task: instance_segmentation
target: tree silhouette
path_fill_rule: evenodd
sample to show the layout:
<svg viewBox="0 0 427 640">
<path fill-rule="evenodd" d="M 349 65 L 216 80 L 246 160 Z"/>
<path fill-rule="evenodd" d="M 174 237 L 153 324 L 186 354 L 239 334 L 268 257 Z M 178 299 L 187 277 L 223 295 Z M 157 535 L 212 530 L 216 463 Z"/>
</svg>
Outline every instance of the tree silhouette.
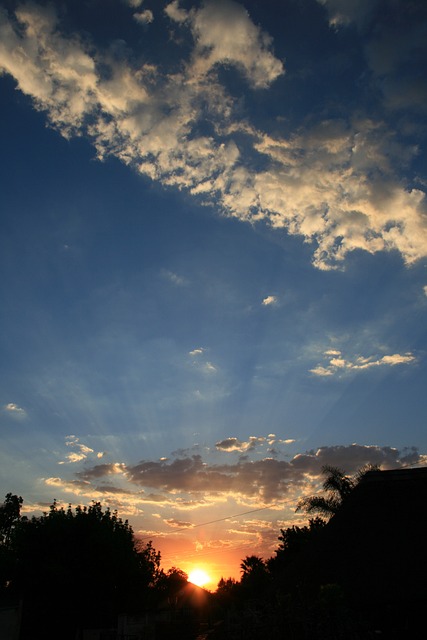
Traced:
<svg viewBox="0 0 427 640">
<path fill-rule="evenodd" d="M 188 581 L 188 575 L 179 568 L 173 567 L 166 572 L 160 571 L 156 585 L 156 586 L 160 596 L 169 600 L 176 598 L 177 594 L 181 591 Z"/>
<path fill-rule="evenodd" d="M 281 535 L 277 538 L 280 542 L 279 546 L 275 553 L 285 552 L 290 553 L 297 551 L 304 547 L 308 540 L 312 539 L 314 533 L 316 533 L 325 526 L 325 522 L 321 517 L 316 517 L 309 520 L 309 525 L 301 527 L 295 525 L 285 530 L 281 529 Z"/>
<path fill-rule="evenodd" d="M 326 465 L 322 467 L 322 472 L 326 477 L 323 483 L 323 489 L 327 495 L 317 495 L 304 498 L 300 500 L 295 511 L 304 511 L 307 513 L 317 513 L 327 518 L 329 518 L 337 512 L 356 486 L 369 471 L 378 470 L 378 467 L 374 465 L 367 465 L 361 468 L 353 477 L 347 476 L 343 470 L 337 467 Z"/>
<path fill-rule="evenodd" d="M 40 517 L 29 520 L 22 519 L 14 531 L 11 544 L 16 558 L 16 562 L 9 590 L 23 600 L 23 619 L 22 640 L 34 637 L 34 630 L 43 629 L 43 638 L 75 638 L 77 628 L 115 626 L 118 612 L 129 611 L 142 608 L 159 570 L 160 554 L 155 551 L 150 543 L 136 548 L 134 534 L 130 525 L 108 509 L 104 510 L 100 502 L 94 502 L 88 507 L 62 509 L 54 501 L 49 511 Z"/>
<path fill-rule="evenodd" d="M 20 519 L 20 511 L 23 501 L 22 497 L 8 493 L 5 497 L 5 501 L 0 507 L 0 546 L 9 547 L 10 545 L 12 533 Z"/>
<path fill-rule="evenodd" d="M 237 581 L 233 578 L 230 577 L 225 580 L 222 576 L 219 582 L 218 581 L 217 590 L 216 594 L 223 595 L 227 596 L 231 593 L 236 590 Z"/>
<path fill-rule="evenodd" d="M 0 505 L 0 598 L 6 603 L 9 599 L 10 591 L 8 587 L 14 574 L 14 569 L 16 562 L 16 555 L 15 555 L 12 542 L 14 533 L 20 522 L 20 511 L 22 503 L 22 498 L 9 492 L 5 497 L 4 503 Z"/>
<path fill-rule="evenodd" d="M 243 581 L 251 578 L 255 575 L 265 573 L 265 563 L 261 557 L 254 555 L 246 556 L 242 561 L 240 566 L 242 571 L 242 579 Z"/>
<path fill-rule="evenodd" d="M 256 599 L 262 601 L 267 594 L 267 589 L 269 582 L 269 574 L 267 566 L 263 559 L 255 555 L 247 556 L 242 560 L 240 567 L 242 571 L 241 584 L 243 592 L 248 599 Z"/>
</svg>

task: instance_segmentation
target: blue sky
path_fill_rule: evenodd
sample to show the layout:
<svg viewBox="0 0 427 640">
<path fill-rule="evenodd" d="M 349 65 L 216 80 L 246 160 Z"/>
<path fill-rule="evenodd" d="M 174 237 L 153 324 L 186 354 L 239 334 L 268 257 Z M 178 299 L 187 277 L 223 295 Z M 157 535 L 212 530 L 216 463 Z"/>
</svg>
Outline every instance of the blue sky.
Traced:
<svg viewBox="0 0 427 640">
<path fill-rule="evenodd" d="M 29 510 L 42 509 L 54 499 L 72 504 L 99 499 L 130 519 L 139 535 L 152 538 L 168 566 L 207 563 L 212 576 L 238 575 L 239 559 L 248 553 L 271 554 L 280 528 L 293 521 L 297 498 L 314 490 L 323 463 L 338 464 L 350 473 L 369 461 L 387 468 L 424 463 L 427 450 L 426 411 L 427 213 L 426 196 L 426 63 L 427 9 L 423 2 L 318 0 L 172 2 L 83 0 L 57 3 L 6 1 L 0 14 L 1 198 L 1 470 L 2 490 L 22 494 Z"/>
</svg>

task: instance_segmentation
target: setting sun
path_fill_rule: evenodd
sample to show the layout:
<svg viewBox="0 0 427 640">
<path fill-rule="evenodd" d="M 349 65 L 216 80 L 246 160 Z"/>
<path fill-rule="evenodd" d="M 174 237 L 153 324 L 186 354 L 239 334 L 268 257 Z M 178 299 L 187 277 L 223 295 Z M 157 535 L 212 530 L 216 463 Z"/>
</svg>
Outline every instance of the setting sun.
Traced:
<svg viewBox="0 0 427 640">
<path fill-rule="evenodd" d="M 206 584 L 210 582 L 210 576 L 204 571 L 200 569 L 193 569 L 189 574 L 188 580 L 197 586 L 202 587 Z"/>
</svg>

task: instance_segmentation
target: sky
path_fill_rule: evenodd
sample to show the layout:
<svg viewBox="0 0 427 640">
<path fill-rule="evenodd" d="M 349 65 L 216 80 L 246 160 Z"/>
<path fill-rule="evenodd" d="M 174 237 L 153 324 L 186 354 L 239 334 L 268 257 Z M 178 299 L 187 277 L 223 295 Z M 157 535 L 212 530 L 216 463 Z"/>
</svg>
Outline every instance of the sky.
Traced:
<svg viewBox="0 0 427 640">
<path fill-rule="evenodd" d="M 239 578 L 241 560 L 248 555 L 273 556 L 281 528 L 306 521 L 295 509 L 299 498 L 316 492 L 323 464 L 337 465 L 350 474 L 369 462 L 387 469 L 426 464 L 427 458 L 427 199 L 427 81 L 427 4 L 421 0 L 163 0 L 63 0 L 56 2 L 3 0 L 0 10 L 1 198 L 0 277 L 0 484 L 3 491 L 23 495 L 25 512 L 39 514 L 55 499 L 66 506 L 100 501 L 130 520 L 136 534 L 161 552 L 163 568 L 204 569 L 213 589 L 221 576 Z"/>
</svg>

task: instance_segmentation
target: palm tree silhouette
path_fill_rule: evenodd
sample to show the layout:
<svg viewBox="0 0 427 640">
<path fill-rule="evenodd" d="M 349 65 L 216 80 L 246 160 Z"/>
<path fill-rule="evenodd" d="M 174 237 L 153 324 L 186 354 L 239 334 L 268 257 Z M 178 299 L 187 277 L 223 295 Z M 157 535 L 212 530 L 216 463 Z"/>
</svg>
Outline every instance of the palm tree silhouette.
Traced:
<svg viewBox="0 0 427 640">
<path fill-rule="evenodd" d="M 318 495 L 306 497 L 300 500 L 295 511 L 304 511 L 307 513 L 318 513 L 325 517 L 329 518 L 337 512 L 356 486 L 368 472 L 380 469 L 374 465 L 367 465 L 361 468 L 354 477 L 347 476 L 343 470 L 337 467 L 326 465 L 322 467 L 322 472 L 326 477 L 323 483 L 323 488 L 326 495 Z"/>
</svg>

